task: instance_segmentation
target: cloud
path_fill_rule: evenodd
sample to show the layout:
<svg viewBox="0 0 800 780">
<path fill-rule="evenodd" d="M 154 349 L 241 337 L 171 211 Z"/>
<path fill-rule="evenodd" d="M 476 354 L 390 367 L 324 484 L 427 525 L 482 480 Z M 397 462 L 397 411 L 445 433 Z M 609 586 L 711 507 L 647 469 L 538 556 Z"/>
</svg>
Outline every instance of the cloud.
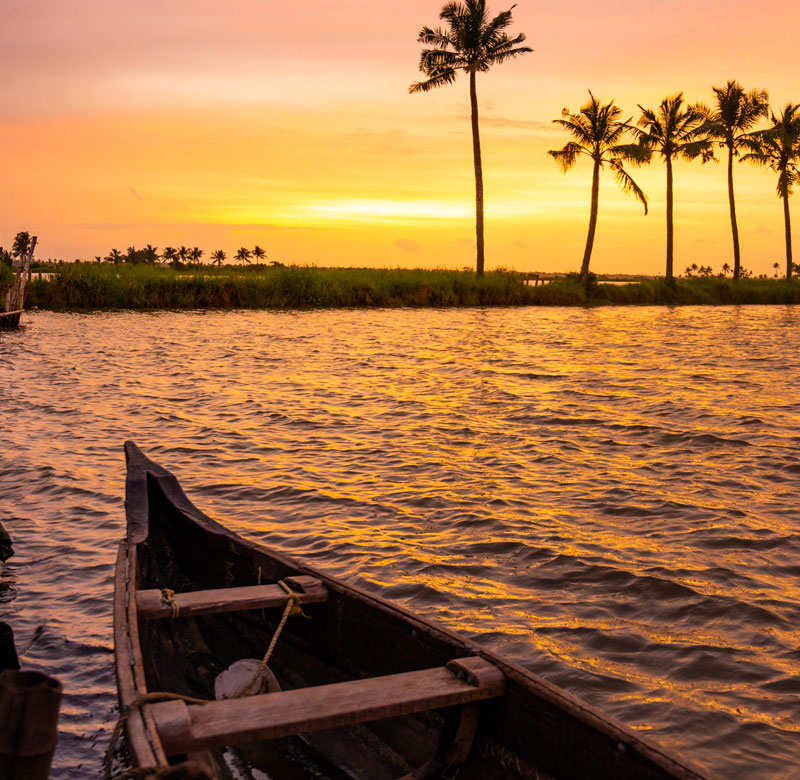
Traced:
<svg viewBox="0 0 800 780">
<path fill-rule="evenodd" d="M 394 242 L 394 246 L 402 251 L 410 253 L 416 253 L 420 251 L 420 247 L 417 242 L 409 239 L 401 238 Z"/>
</svg>

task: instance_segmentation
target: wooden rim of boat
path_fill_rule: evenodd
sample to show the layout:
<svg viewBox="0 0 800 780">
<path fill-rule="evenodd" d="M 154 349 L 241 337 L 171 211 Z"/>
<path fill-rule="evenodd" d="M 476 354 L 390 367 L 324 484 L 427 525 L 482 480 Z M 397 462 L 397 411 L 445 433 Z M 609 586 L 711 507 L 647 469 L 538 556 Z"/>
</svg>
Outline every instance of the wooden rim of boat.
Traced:
<svg viewBox="0 0 800 780">
<path fill-rule="evenodd" d="M 117 677 L 121 710 L 128 714 L 126 726 L 129 750 L 140 766 L 165 765 L 167 759 L 153 715 L 153 704 L 135 705 L 147 691 L 139 629 L 136 592 L 137 585 L 136 548 L 149 538 L 149 489 L 154 482 L 174 509 L 207 533 L 216 537 L 218 549 L 248 548 L 277 561 L 301 575 L 316 578 L 331 592 L 359 600 L 449 645 L 462 656 L 466 654 L 485 660 L 501 671 L 508 683 L 524 687 L 541 707 L 566 715 L 578 733 L 602 743 L 604 749 L 637 754 L 653 769 L 642 778 L 674 778 L 678 780 L 706 780 L 707 775 L 637 735 L 625 726 L 573 695 L 516 663 L 469 642 L 457 634 L 358 587 L 344 583 L 281 552 L 244 538 L 208 517 L 191 502 L 172 473 L 149 459 L 131 440 L 125 443 L 127 467 L 125 508 L 127 519 L 126 538 L 120 543 L 115 580 L 114 625 Z"/>
</svg>

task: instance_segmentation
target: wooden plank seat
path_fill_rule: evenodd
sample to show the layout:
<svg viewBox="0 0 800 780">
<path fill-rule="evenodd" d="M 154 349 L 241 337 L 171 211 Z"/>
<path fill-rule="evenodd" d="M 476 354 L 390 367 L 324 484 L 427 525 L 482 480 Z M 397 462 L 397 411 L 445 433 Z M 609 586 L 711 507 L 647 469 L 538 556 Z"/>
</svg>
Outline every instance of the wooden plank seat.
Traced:
<svg viewBox="0 0 800 780">
<path fill-rule="evenodd" d="M 253 586 L 237 587 L 174 594 L 173 598 L 178 610 L 178 617 L 242 610 L 259 609 L 286 606 L 287 594 L 277 583 Z M 142 619 L 168 618 L 173 616 L 174 612 L 172 605 L 158 589 L 136 591 L 136 603 L 138 616 Z M 328 597 L 327 589 L 319 579 L 309 576 L 288 577 L 284 581 L 297 595 L 301 604 L 317 603 L 326 601 Z"/>
<path fill-rule="evenodd" d="M 178 700 L 149 704 L 161 742 L 167 755 L 176 755 L 193 751 L 284 737 L 300 733 L 349 725 L 457 705 L 469 705 L 461 709 L 470 710 L 469 744 L 477 721 L 477 713 L 472 703 L 502 695 L 505 687 L 505 675 L 496 667 L 479 656 L 452 660 L 444 667 L 226 700 L 210 701 L 205 704 L 188 704 Z"/>
</svg>

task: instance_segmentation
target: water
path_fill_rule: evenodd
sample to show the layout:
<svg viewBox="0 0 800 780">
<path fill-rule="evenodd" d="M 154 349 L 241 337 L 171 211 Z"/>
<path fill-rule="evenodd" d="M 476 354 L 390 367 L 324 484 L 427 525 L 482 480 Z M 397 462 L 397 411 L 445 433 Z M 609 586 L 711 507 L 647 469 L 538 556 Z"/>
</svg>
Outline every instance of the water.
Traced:
<svg viewBox="0 0 800 780">
<path fill-rule="evenodd" d="M 0 571 L 0 618 L 13 623 L 21 647 L 43 622 L 44 634 L 25 656 L 27 667 L 60 677 L 66 690 L 53 777 L 96 776 L 116 710 L 112 662 L 111 607 L 113 559 L 123 528 L 123 440 L 133 437 L 151 457 L 175 471 L 198 506 L 239 532 L 287 551 L 499 650 L 720 777 L 797 779 L 799 772 L 800 614 L 800 309 L 774 307 L 662 308 L 181 313 L 28 314 L 24 330 L 0 334 L 0 517 L 19 551 Z"/>
</svg>

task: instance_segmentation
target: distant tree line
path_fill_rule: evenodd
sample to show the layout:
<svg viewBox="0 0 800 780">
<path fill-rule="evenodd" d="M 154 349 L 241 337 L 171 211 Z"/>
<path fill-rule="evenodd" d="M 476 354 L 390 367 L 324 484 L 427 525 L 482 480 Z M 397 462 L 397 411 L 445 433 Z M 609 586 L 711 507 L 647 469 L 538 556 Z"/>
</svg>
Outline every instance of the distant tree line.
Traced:
<svg viewBox="0 0 800 780">
<path fill-rule="evenodd" d="M 666 279 L 673 279 L 674 252 L 673 207 L 673 161 L 700 159 L 703 163 L 716 160 L 715 149 L 724 150 L 727 158 L 727 183 L 733 246 L 733 280 L 743 277 L 734 192 L 733 158 L 770 168 L 777 176 L 777 196 L 783 200 L 785 235 L 785 276 L 790 279 L 797 266 L 793 263 L 789 201 L 794 186 L 800 179 L 800 104 L 788 103 L 778 116 L 770 109 L 768 93 L 762 89 L 747 91 L 734 79 L 722 87 L 713 86 L 713 105 L 685 104 L 682 92 L 664 99 L 655 110 L 639 105 L 640 114 L 636 122 L 622 118 L 622 110 L 611 101 L 604 104 L 589 91 L 590 100 L 574 115 L 566 108 L 555 122 L 573 137 L 563 148 L 547 152 L 566 173 L 584 155 L 592 161 L 591 200 L 589 226 L 580 272 L 581 281 L 587 285 L 598 216 L 600 171 L 607 166 L 623 191 L 641 203 L 647 215 L 648 198 L 624 166 L 648 164 L 656 153 L 666 163 Z M 476 273 L 484 272 L 484 190 L 475 74 L 488 71 L 493 66 L 533 50 L 520 44 L 526 39 L 523 33 L 510 38 L 506 31 L 512 21 L 512 8 L 491 18 L 484 0 L 448 1 L 439 14 L 445 25 L 438 28 L 422 27 L 417 40 L 425 46 L 420 55 L 419 69 L 428 79 L 410 84 L 410 92 L 425 92 L 454 82 L 459 72 L 468 73 L 469 81 L 476 201 Z M 767 121 L 767 127 L 757 127 L 761 120 Z"/>
<path fill-rule="evenodd" d="M 143 249 L 137 249 L 132 246 L 124 253 L 113 247 L 106 256 L 95 256 L 96 262 L 146 264 L 154 265 L 163 264 L 173 268 L 183 268 L 203 265 L 204 250 L 196 246 L 191 248 L 184 246 L 176 247 L 166 246 L 160 254 L 157 247 L 147 244 Z M 257 263 L 261 263 L 268 257 L 264 249 L 257 245 L 252 250 L 242 246 L 233 257 L 243 266 L 252 263 L 254 258 Z M 222 266 L 228 257 L 222 249 L 211 252 L 210 256 L 210 265 Z"/>
</svg>

